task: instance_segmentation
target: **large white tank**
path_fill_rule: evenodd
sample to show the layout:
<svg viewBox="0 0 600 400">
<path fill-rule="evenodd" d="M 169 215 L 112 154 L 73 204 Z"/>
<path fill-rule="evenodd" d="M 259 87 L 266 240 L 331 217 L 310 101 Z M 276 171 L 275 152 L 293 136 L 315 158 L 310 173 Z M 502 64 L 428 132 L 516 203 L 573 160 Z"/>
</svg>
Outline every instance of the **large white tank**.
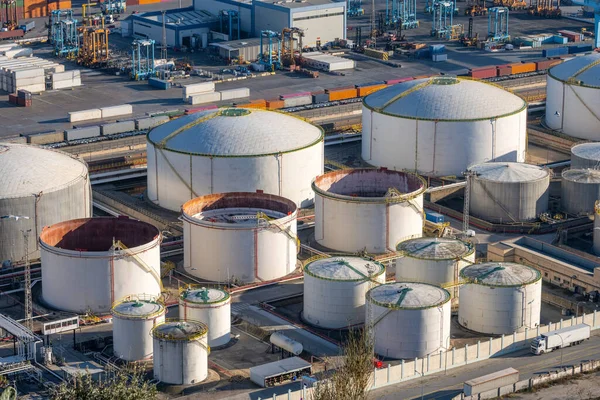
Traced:
<svg viewBox="0 0 600 400">
<path fill-rule="evenodd" d="M 514 263 L 487 262 L 466 267 L 461 272 L 461 278 L 465 283 L 460 288 L 460 300 L 458 318 L 460 325 L 472 331 L 488 334 L 510 334 L 523 331 L 527 328 L 532 329 L 538 326 L 540 322 L 542 281 L 540 272 L 532 267 Z"/>
<path fill-rule="evenodd" d="M 208 377 L 208 356 L 210 349 L 207 343 L 207 335 L 208 329 L 206 325 L 198 321 L 191 321 L 167 320 L 165 323 L 155 326 L 151 332 L 153 339 L 153 360 L 154 378 L 162 383 L 177 385 L 186 385 L 199 383 Z"/>
<path fill-rule="evenodd" d="M 409 170 L 428 175 L 441 176 L 453 175 L 459 176 L 471 165 L 487 161 L 514 161 L 521 162 L 525 160 L 526 144 L 527 104 L 523 99 L 500 88 L 483 82 L 451 77 L 424 78 L 394 85 L 369 95 L 363 100 L 362 127 L 362 158 L 371 165 L 398 170 Z"/>
<path fill-rule="evenodd" d="M 378 286 L 370 290 L 366 295 L 367 305 L 366 324 L 373 327 L 375 352 L 381 356 L 388 358 L 407 359 L 413 359 L 417 357 L 424 357 L 432 353 L 449 348 L 451 318 L 450 293 L 446 290 L 437 286 L 423 283 L 398 282 Z"/>
<path fill-rule="evenodd" d="M 578 138 L 593 140 L 600 140 L 600 115 L 598 111 L 600 107 L 600 54 L 595 53 L 585 56 L 576 57 L 553 67 L 547 73 L 547 88 L 545 121 L 548 127 Z"/>
<path fill-rule="evenodd" d="M 582 143 L 575 145 L 571 148 L 571 169 L 600 169 L 600 142 L 589 142 L 587 143 Z"/>
<path fill-rule="evenodd" d="M 423 227 L 423 193 L 426 188 L 426 182 L 420 177 L 411 173 L 382 169 L 350 169 L 330 172 L 316 178 L 312 185 L 315 195 L 315 240 L 322 246 L 339 251 L 354 252 L 365 250 L 370 253 L 385 253 L 393 250 L 396 243 L 402 240 L 421 236 Z"/>
<path fill-rule="evenodd" d="M 600 170 L 588 169 L 570 169 L 562 171 L 561 194 L 561 207 L 564 212 L 574 215 L 586 215 L 591 214 L 594 210 L 594 204 L 600 197 Z"/>
<path fill-rule="evenodd" d="M 380 263 L 364 258 L 348 256 L 339 256 L 320 259 L 309 263 L 304 268 L 304 286 L 303 319 L 310 324 L 327 329 L 344 329 L 354 325 L 364 323 L 365 313 L 365 295 L 368 290 L 377 285 L 385 283 L 385 267 Z"/>
<path fill-rule="evenodd" d="M 291 199 L 298 207 L 312 204 L 314 196 L 310 186 L 312 180 L 324 171 L 324 135 L 322 129 L 288 114 L 252 109 L 222 109 L 201 112 L 182 117 L 152 129 L 147 136 L 148 184 L 148 196 L 150 200 L 164 208 L 176 211 L 187 201 L 199 196 L 227 192 L 253 192 L 259 190 Z"/>
<path fill-rule="evenodd" d="M 397 282 L 423 282 L 436 285 L 450 286 L 459 280 L 459 273 L 465 267 L 475 262 L 475 247 L 470 243 L 455 239 L 424 237 L 410 240 L 399 243 L 396 249 L 402 256 L 395 260 Z M 453 298 L 453 305 L 458 304 L 458 287 L 454 286 L 450 291 Z"/>
<path fill-rule="evenodd" d="M 475 165 L 468 169 L 475 174 L 471 177 L 470 211 L 473 216 L 495 223 L 509 223 L 535 220 L 541 214 L 547 211 L 549 206 L 549 195 L 550 175 L 547 169 L 529 164 L 510 162 L 492 162 Z"/>
<path fill-rule="evenodd" d="M 295 271 L 298 246 L 296 234 L 297 209 L 294 202 L 279 196 L 257 193 L 242 193 L 234 192 L 199 197 L 185 203 L 182 208 L 182 216 L 184 232 L 184 267 L 187 273 L 203 279 L 218 282 L 248 282 L 274 280 Z"/>
<path fill-rule="evenodd" d="M 50 307 L 61 310 L 79 313 L 90 311 L 94 313 L 108 313 L 116 301 L 130 295 L 145 294 L 158 296 L 161 292 L 160 271 L 160 252 L 161 234 L 157 228 L 147 223 L 126 218 L 99 217 L 66 221 L 44 228 L 40 236 L 42 271 L 42 298 Z"/>
<path fill-rule="evenodd" d="M 596 255 L 600 256 L 600 201 L 596 201 L 595 206 L 594 221 L 593 244 L 593 251 Z"/>
<path fill-rule="evenodd" d="M 51 150 L 29 145 L 2 143 L 0 147 L 0 216 L 10 215 L 29 218 L 25 219 L 4 218 L 0 220 L 0 266 L 4 261 L 21 262 L 25 260 L 25 245 L 22 231 L 30 230 L 28 243 L 30 260 L 40 257 L 38 239 L 43 227 L 74 218 L 86 218 L 91 216 L 92 209 L 91 200 L 91 192 L 87 165 L 76 157 L 55 150 Z"/>
<path fill-rule="evenodd" d="M 179 317 L 183 320 L 191 319 L 205 323 L 208 328 L 208 345 L 212 348 L 224 345 L 229 342 L 230 338 L 231 324 L 231 307 L 230 303 L 231 299 L 229 293 L 224 290 L 216 288 L 203 288 L 191 288 L 183 291 L 180 296 L 179 301 Z"/>
<path fill-rule="evenodd" d="M 113 323 L 113 341 L 114 355 L 126 361 L 138 361 L 148 359 L 152 357 L 153 346 L 152 337 L 149 335 L 153 327 L 164 322 L 166 309 L 161 303 L 157 301 L 156 297 L 144 295 L 130 296 L 115 304 L 112 309 Z"/>
</svg>

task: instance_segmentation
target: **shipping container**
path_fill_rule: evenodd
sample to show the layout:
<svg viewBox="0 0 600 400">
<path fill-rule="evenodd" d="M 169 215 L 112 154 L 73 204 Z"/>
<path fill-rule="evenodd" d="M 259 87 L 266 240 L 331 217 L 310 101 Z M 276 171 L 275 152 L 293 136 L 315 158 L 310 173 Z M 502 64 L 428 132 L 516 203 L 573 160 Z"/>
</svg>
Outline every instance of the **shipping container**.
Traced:
<svg viewBox="0 0 600 400">
<path fill-rule="evenodd" d="M 325 103 L 329 102 L 329 94 L 327 93 L 319 93 L 315 94 L 312 94 L 312 100 L 313 104 Z"/>
<path fill-rule="evenodd" d="M 133 110 L 131 104 L 124 104 L 122 105 L 106 107 L 101 108 L 101 118 L 108 118 L 125 115 L 129 115 L 133 113 Z"/>
<path fill-rule="evenodd" d="M 357 89 L 355 88 L 351 88 L 347 89 L 343 89 L 331 90 L 326 91 L 328 92 L 330 101 L 344 100 L 354 98 L 358 97 L 357 96 Z"/>
<path fill-rule="evenodd" d="M 519 379 L 519 371 L 513 368 L 507 368 L 490 374 L 466 381 L 464 383 L 463 391 L 466 396 L 476 396 L 477 394 L 485 392 L 516 383 Z"/>
<path fill-rule="evenodd" d="M 295 93 L 291 93 L 289 94 L 280 95 L 280 100 L 284 100 L 287 98 L 296 97 L 300 97 L 304 96 L 311 95 L 311 92 L 299 92 Z"/>
<path fill-rule="evenodd" d="M 585 52 L 589 52 L 593 50 L 592 45 L 582 44 L 578 44 L 580 45 L 576 45 L 570 46 L 568 48 L 568 54 L 576 54 Z"/>
<path fill-rule="evenodd" d="M 32 134 L 27 135 L 27 142 L 31 144 L 41 145 L 55 143 L 59 143 L 65 141 L 65 136 L 63 131 L 58 132 L 56 131 L 49 131 L 45 132 Z"/>
<path fill-rule="evenodd" d="M 17 105 L 18 97 L 16 94 L 9 94 L 8 99 L 9 103 L 15 105 Z"/>
<path fill-rule="evenodd" d="M 512 68 L 510 64 L 508 65 L 503 65 L 497 66 L 497 76 L 507 76 L 512 74 Z"/>
<path fill-rule="evenodd" d="M 122 121 L 113 123 L 105 124 L 101 126 L 101 134 L 104 136 L 112 135 L 122 133 L 135 131 L 135 121 L 131 120 L 132 121 Z"/>
<path fill-rule="evenodd" d="M 170 117 L 164 115 L 163 116 L 159 116 L 147 118 L 135 119 L 135 128 L 138 130 L 143 130 L 150 129 L 154 127 L 170 121 Z"/>
<path fill-rule="evenodd" d="M 385 84 L 375 84 L 377 85 L 368 86 L 364 86 L 357 88 L 357 93 L 358 97 L 363 97 L 382 89 L 387 87 L 387 85 Z"/>
<path fill-rule="evenodd" d="M 284 108 L 284 102 L 283 100 L 275 99 L 273 100 L 267 100 L 266 105 L 267 103 L 267 109 L 272 110 L 274 110 Z"/>
<path fill-rule="evenodd" d="M 31 99 L 32 97 L 32 96 L 31 92 L 24 90 L 23 91 L 22 89 L 17 91 L 17 96 L 20 98 L 27 99 Z"/>
<path fill-rule="evenodd" d="M 250 89 L 248 88 L 235 88 L 237 89 L 232 89 L 220 91 L 221 95 L 221 100 L 223 101 L 227 100 L 231 100 L 248 97 L 250 96 Z"/>
<path fill-rule="evenodd" d="M 221 101 L 221 93 L 219 92 L 213 92 L 211 93 L 201 93 L 193 95 L 188 98 L 188 103 L 192 105 L 211 103 L 217 102 Z"/>
<path fill-rule="evenodd" d="M 148 81 L 149 85 L 156 88 L 163 90 L 166 90 L 171 88 L 171 84 L 169 81 L 156 78 L 149 78 Z"/>
<path fill-rule="evenodd" d="M 87 110 L 68 112 L 70 122 L 77 122 L 102 118 L 102 111 L 99 109 L 91 109 Z"/>
<path fill-rule="evenodd" d="M 516 63 L 510 64 L 511 72 L 511 74 L 520 74 L 524 73 L 533 72 L 535 71 L 535 63 L 531 62 L 527 62 L 529 63 Z"/>
<path fill-rule="evenodd" d="M 448 55 L 446 54 L 433 54 L 432 57 L 432 61 L 436 62 L 440 62 L 447 61 L 448 59 Z"/>
<path fill-rule="evenodd" d="M 497 76 L 497 69 L 496 65 L 491 67 L 486 67 L 470 69 L 468 75 L 469 76 L 478 79 L 483 79 L 495 77 Z"/>
<path fill-rule="evenodd" d="M 284 108 L 295 107 L 312 104 L 312 96 L 313 95 L 309 94 L 308 95 L 296 97 L 290 97 L 283 100 L 284 104 Z"/>
<path fill-rule="evenodd" d="M 30 22 L 23 24 L 19 26 L 19 29 L 22 29 L 25 33 L 35 28 L 35 21 L 30 21 Z"/>
<path fill-rule="evenodd" d="M 443 54 L 446 50 L 445 45 L 441 44 L 437 44 L 435 45 L 431 45 L 429 46 L 429 50 L 432 55 L 435 54 Z"/>
<path fill-rule="evenodd" d="M 445 220 L 445 216 L 439 213 L 427 211 L 426 214 L 426 220 L 435 223 L 443 223 Z"/>
<path fill-rule="evenodd" d="M 96 137 L 100 136 L 100 126 L 90 126 L 88 127 L 78 128 L 67 130 L 65 130 L 65 138 L 67 141 L 83 139 Z"/>
<path fill-rule="evenodd" d="M 24 36 L 24 34 L 23 30 L 19 29 L 14 29 L 16 30 L 8 31 L 0 31 L 0 40 L 11 39 L 15 39 L 20 38 Z"/>
<path fill-rule="evenodd" d="M 215 84 L 211 80 L 207 82 L 197 83 L 183 86 L 182 90 L 183 94 L 183 100 L 186 101 L 192 95 L 204 93 L 211 93 L 215 91 Z"/>
</svg>

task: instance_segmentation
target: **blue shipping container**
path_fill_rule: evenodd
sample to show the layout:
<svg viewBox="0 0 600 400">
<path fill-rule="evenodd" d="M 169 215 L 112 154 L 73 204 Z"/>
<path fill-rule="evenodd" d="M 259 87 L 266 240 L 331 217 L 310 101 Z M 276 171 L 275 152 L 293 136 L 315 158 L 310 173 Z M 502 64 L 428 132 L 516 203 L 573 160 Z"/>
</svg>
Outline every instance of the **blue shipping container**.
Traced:
<svg viewBox="0 0 600 400">
<path fill-rule="evenodd" d="M 440 54 L 444 53 L 446 49 L 444 44 L 438 44 L 436 45 L 430 45 L 429 49 L 431 54 Z"/>
<path fill-rule="evenodd" d="M 585 52 L 592 51 L 592 45 L 584 45 L 580 44 L 580 45 L 569 46 L 568 49 L 568 54 L 575 54 Z"/>
<path fill-rule="evenodd" d="M 426 220 L 435 223 L 443 223 L 444 221 L 444 215 L 434 212 L 426 212 Z"/>
<path fill-rule="evenodd" d="M 148 82 L 150 86 L 160 89 L 165 90 L 169 89 L 171 87 L 171 83 L 169 81 L 163 80 L 156 78 L 149 78 Z"/>
</svg>

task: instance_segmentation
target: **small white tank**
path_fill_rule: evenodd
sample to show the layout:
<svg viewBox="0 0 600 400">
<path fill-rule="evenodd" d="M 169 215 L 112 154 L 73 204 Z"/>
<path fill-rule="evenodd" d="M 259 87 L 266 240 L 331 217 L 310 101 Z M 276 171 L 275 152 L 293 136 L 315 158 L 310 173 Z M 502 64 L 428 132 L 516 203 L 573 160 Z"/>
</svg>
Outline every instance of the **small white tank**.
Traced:
<svg viewBox="0 0 600 400">
<path fill-rule="evenodd" d="M 542 287 L 541 274 L 538 270 L 528 266 L 514 263 L 487 262 L 466 267 L 461 272 L 461 278 L 465 283 L 460 288 L 460 300 L 458 318 L 459 324 L 470 330 L 487 334 L 511 334 L 516 331 L 521 333 L 526 328 L 533 329 L 539 325 L 541 308 L 541 291 Z"/>
<path fill-rule="evenodd" d="M 308 263 L 304 269 L 304 288 L 303 319 L 309 324 L 328 329 L 345 329 L 352 325 L 364 323 L 365 313 L 364 309 L 366 292 L 375 285 L 385 283 L 385 267 L 380 263 L 360 257 L 345 256 L 324 258 Z"/>
<path fill-rule="evenodd" d="M 270 341 L 272 344 L 297 356 L 301 354 L 303 350 L 302 344 L 288 337 L 280 332 L 273 332 L 270 337 Z"/>
<path fill-rule="evenodd" d="M 229 342 L 230 338 L 231 322 L 230 297 L 229 293 L 224 290 L 216 288 L 206 288 L 191 288 L 182 292 L 179 299 L 179 317 L 183 320 L 196 320 L 207 324 L 208 328 L 208 345 L 212 348 L 224 345 Z"/>
<path fill-rule="evenodd" d="M 151 333 L 153 340 L 153 360 L 154 378 L 161 383 L 177 385 L 186 385 L 198 383 L 206 379 L 208 375 L 208 356 L 210 349 L 207 343 L 207 335 L 208 329 L 206 325 L 198 321 L 167 320 L 167 321 L 154 327 Z"/>
<path fill-rule="evenodd" d="M 378 286 L 367 292 L 367 324 L 373 331 L 375 352 L 383 357 L 401 359 L 413 359 L 417 357 L 424 357 L 432 353 L 449 348 L 451 317 L 450 293 L 446 290 L 430 284 L 406 282 L 397 282 Z"/>
<path fill-rule="evenodd" d="M 155 296 L 143 295 L 130 296 L 115 304 L 112 309 L 113 323 L 113 341 L 114 355 L 126 361 L 136 361 L 145 360 L 151 358 L 153 349 L 152 339 L 150 333 L 153 327 L 164 322 L 166 309 L 162 304 L 158 302 Z"/>
</svg>

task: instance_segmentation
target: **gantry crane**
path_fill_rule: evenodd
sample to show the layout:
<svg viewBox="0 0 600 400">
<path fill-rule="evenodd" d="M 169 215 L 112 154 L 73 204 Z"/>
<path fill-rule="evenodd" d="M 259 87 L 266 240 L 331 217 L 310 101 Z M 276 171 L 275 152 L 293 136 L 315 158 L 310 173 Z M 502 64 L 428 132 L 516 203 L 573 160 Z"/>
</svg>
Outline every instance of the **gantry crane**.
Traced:
<svg viewBox="0 0 600 400">
<path fill-rule="evenodd" d="M 522 10 L 526 10 L 527 8 L 527 4 L 525 0 L 494 0 L 492 4 L 496 7 L 506 7 L 510 10 L 513 11 Z"/>
<path fill-rule="evenodd" d="M 438 1 L 434 2 L 433 11 L 433 22 L 431 32 L 431 36 L 434 36 L 440 38 L 449 36 L 453 25 L 454 3 L 455 0 L 446 0 L 444 1 Z"/>
<path fill-rule="evenodd" d="M 155 49 L 155 41 L 150 39 L 145 39 L 143 40 L 134 40 L 132 44 L 132 69 L 130 75 L 131 79 L 138 80 L 144 80 L 156 75 L 155 62 L 155 57 L 154 53 Z"/>
<path fill-rule="evenodd" d="M 573 3 L 579 5 L 592 8 L 594 15 L 594 48 L 600 48 L 600 37 L 599 39 L 600 31 L 600 0 L 573 0 Z"/>
<path fill-rule="evenodd" d="M 54 45 L 54 55 L 60 57 L 73 58 L 77 56 L 79 48 L 79 40 L 77 28 L 77 20 L 73 18 L 73 10 L 69 9 L 57 10 L 52 10 L 50 17 L 49 38 L 50 43 Z"/>
<path fill-rule="evenodd" d="M 364 10 L 362 6 L 362 0 L 347 0 L 346 7 L 347 5 L 347 16 L 350 17 L 356 17 L 364 15 Z"/>
<path fill-rule="evenodd" d="M 420 27 L 417 19 L 416 8 L 416 0 L 386 0 L 385 25 L 395 25 L 399 22 L 404 29 L 411 29 Z"/>
<path fill-rule="evenodd" d="M 278 69 L 281 69 L 281 50 L 279 34 L 276 32 L 268 30 L 262 30 L 260 37 L 260 53 L 259 57 L 260 63 L 268 66 L 271 71 Z"/>
<path fill-rule="evenodd" d="M 493 41 L 506 41 L 510 40 L 508 25 L 509 15 L 509 9 L 506 7 L 493 7 L 489 9 L 488 18 L 488 40 Z"/>
<path fill-rule="evenodd" d="M 102 20 L 101 27 L 89 26 L 80 27 L 79 30 L 82 39 L 77 61 L 80 64 L 92 68 L 104 67 L 107 63 L 109 58 L 109 50 L 108 41 L 110 30 L 104 27 L 104 23 Z"/>
<path fill-rule="evenodd" d="M 302 38 L 304 37 L 304 33 L 303 29 L 295 27 L 290 28 L 283 28 L 281 36 L 281 59 L 284 65 L 289 66 L 296 65 L 296 58 L 301 62 L 302 54 Z"/>
<path fill-rule="evenodd" d="M 17 29 L 19 21 L 17 8 L 17 4 L 16 0 L 2 0 L 0 3 L 4 12 L 2 13 L 4 16 L 4 20 L 2 24 L 2 28 L 6 30 L 13 30 Z"/>
<path fill-rule="evenodd" d="M 554 0 L 530 0 L 530 6 L 528 10 L 528 14 L 534 16 L 538 16 L 546 18 L 559 18 L 562 14 L 560 7 L 560 0 L 557 0 L 557 4 L 555 8 L 554 4 Z"/>
<path fill-rule="evenodd" d="M 229 40 L 241 39 L 241 19 L 237 10 L 222 10 L 219 12 L 220 28 L 220 32 L 228 34 Z"/>
<path fill-rule="evenodd" d="M 465 15 L 468 16 L 472 16 L 470 17 L 476 16 L 487 15 L 488 10 L 487 9 L 485 5 L 485 0 L 470 0 L 467 4 L 467 6 L 465 10 Z"/>
</svg>

